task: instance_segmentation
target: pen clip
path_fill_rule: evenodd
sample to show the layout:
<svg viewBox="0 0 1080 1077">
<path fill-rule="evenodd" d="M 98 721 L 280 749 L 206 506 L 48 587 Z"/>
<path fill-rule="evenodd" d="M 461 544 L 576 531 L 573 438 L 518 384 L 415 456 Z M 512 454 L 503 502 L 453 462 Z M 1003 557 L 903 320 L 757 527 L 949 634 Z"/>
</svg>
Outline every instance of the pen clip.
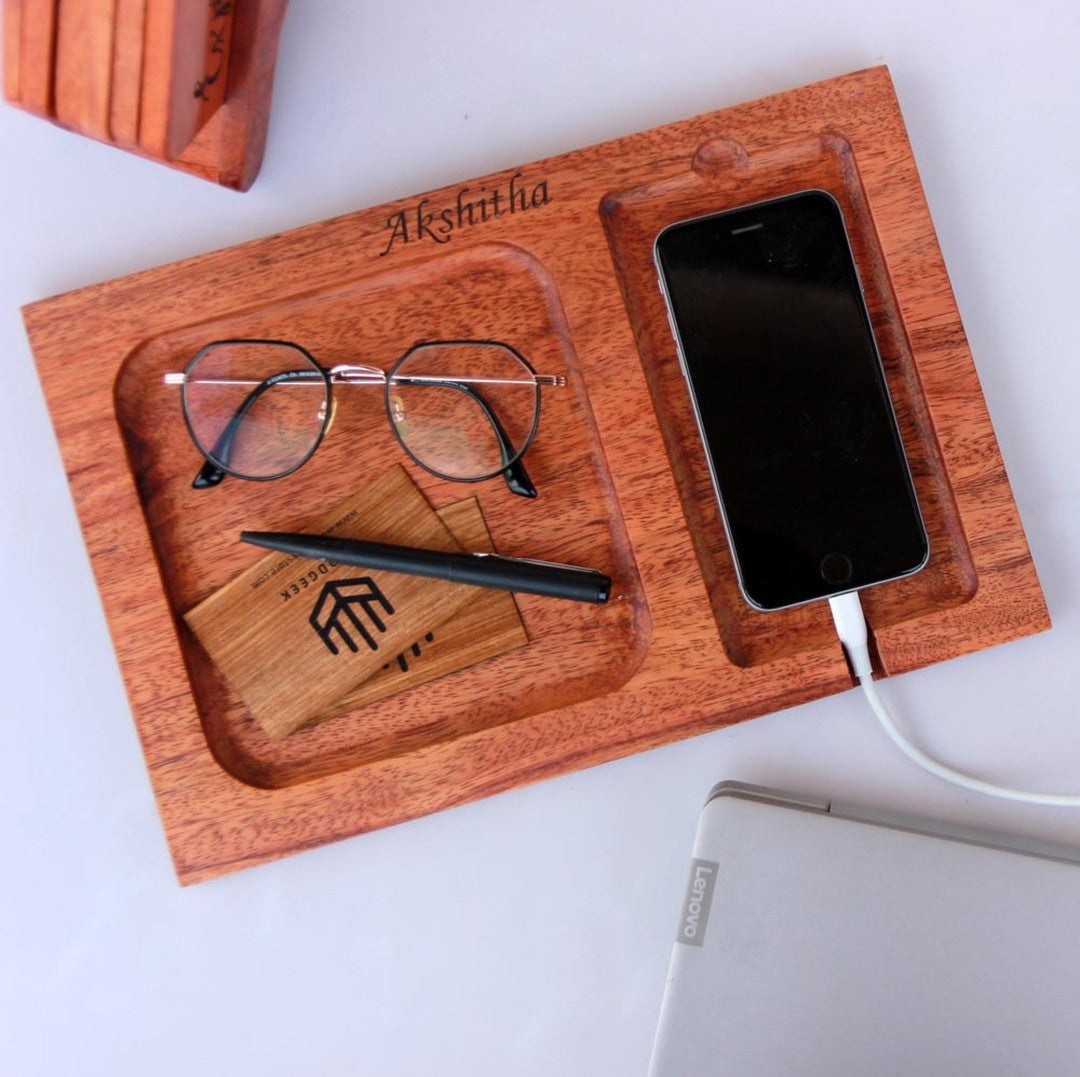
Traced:
<svg viewBox="0 0 1080 1077">
<path fill-rule="evenodd" d="M 491 559 L 510 564 L 526 564 L 544 568 L 548 568 L 579 573 L 586 575 L 604 575 L 599 570 L 582 566 L 522 557 L 510 557 L 498 554 L 485 552 L 475 552 L 473 556 Z"/>
</svg>

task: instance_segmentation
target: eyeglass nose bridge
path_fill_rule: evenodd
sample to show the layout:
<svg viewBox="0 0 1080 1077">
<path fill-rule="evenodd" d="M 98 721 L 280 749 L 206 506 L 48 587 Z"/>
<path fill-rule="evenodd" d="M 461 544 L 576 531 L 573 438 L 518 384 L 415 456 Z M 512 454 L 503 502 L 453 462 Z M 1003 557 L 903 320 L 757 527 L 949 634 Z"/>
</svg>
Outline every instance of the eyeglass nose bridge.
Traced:
<svg viewBox="0 0 1080 1077">
<path fill-rule="evenodd" d="M 338 384 L 385 387 L 388 380 L 386 372 L 380 368 L 361 364 L 337 364 L 326 372 L 331 385 Z M 320 421 L 325 423 L 324 435 L 328 433 L 337 411 L 337 398 L 330 397 L 328 402 L 324 400 L 320 413 Z M 329 401 L 329 420 L 327 420 L 327 405 Z"/>
<path fill-rule="evenodd" d="M 356 364 L 337 364 L 327 372 L 332 383 L 340 384 L 385 385 L 387 381 L 387 373 L 382 369 L 371 366 Z"/>
</svg>

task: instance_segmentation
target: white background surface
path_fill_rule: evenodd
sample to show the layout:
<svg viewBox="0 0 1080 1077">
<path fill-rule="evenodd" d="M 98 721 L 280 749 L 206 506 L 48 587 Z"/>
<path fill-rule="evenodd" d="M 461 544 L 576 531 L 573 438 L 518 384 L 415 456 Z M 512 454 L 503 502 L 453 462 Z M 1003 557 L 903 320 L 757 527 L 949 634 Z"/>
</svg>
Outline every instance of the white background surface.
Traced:
<svg viewBox="0 0 1080 1077">
<path fill-rule="evenodd" d="M 630 1074 L 643 1072 L 649 1056 L 698 809 L 714 780 L 739 778 L 1066 843 L 1080 851 L 1080 812 L 1019 807 L 966 795 L 918 772 L 889 745 L 854 692 L 183 890 L 176 883 L 18 309 L 37 298 L 881 62 L 889 64 L 1007 466 L 1055 623 L 1054 631 L 910 675 L 887 687 L 926 747 L 984 775 L 1044 789 L 1080 791 L 1080 732 L 1075 711 L 1080 650 L 1076 299 L 1080 217 L 1078 9 L 1074 3 L 778 3 L 736 6 L 685 0 L 527 4 L 296 0 L 285 22 L 266 160 L 253 190 L 241 196 L 61 131 L 12 108 L 0 107 L 0 462 L 0 553 L 4 596 L 0 635 L 4 763 L 0 812 L 5 881 L 0 899 L 0 1072 L 15 1074 Z M 1045 1074 L 1045 1028 L 1028 1045 L 1033 1072 Z M 971 1073 L 995 1070 L 974 1041 Z M 1031 992 L 1041 991 L 1038 965 L 1021 971 Z M 1041 928 L 1016 908 L 1017 922 L 1037 939 Z"/>
</svg>

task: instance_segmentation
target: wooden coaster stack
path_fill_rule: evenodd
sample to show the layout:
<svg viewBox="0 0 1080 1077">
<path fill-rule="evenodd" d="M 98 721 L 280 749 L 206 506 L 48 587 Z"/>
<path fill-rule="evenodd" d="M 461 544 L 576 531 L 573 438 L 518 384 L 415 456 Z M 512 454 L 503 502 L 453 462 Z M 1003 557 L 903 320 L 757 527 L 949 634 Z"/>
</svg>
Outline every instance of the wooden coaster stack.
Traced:
<svg viewBox="0 0 1080 1077">
<path fill-rule="evenodd" d="M 7 101 L 70 130 L 243 190 L 251 184 L 261 162 L 278 35 L 286 0 L 34 0 L 3 0 L 3 91 Z"/>
</svg>

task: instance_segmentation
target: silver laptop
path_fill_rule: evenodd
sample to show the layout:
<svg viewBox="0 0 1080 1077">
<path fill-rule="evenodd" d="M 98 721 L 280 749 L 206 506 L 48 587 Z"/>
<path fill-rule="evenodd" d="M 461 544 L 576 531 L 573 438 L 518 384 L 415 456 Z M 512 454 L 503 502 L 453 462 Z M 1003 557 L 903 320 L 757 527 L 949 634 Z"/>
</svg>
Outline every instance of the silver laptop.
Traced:
<svg viewBox="0 0 1080 1077">
<path fill-rule="evenodd" d="M 845 1075 L 1080 1075 L 1080 854 L 1044 846 L 1006 847 L 993 837 L 879 814 L 729 781 L 714 788 L 701 816 L 649 1073 L 654 1077 Z"/>
</svg>

